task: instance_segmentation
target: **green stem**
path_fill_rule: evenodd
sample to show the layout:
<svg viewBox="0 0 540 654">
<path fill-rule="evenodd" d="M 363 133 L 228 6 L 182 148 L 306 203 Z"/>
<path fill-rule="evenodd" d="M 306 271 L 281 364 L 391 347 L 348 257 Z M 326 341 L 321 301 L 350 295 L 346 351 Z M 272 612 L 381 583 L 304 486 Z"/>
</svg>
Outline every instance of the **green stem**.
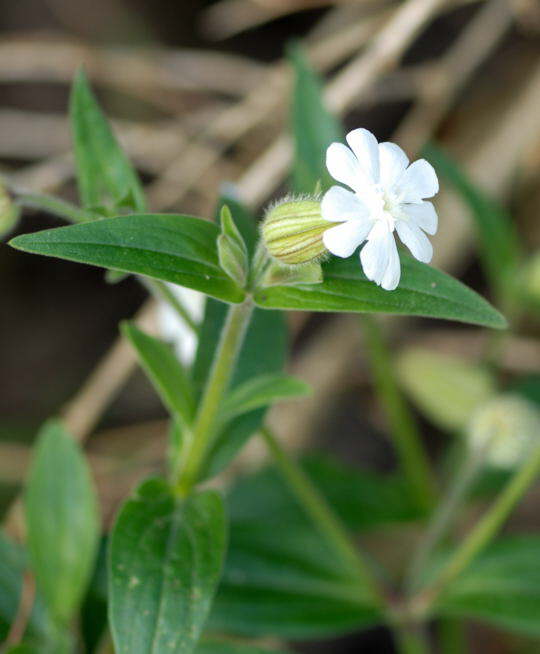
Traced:
<svg viewBox="0 0 540 654">
<path fill-rule="evenodd" d="M 407 583 L 409 590 L 414 592 L 420 585 L 423 572 L 431 557 L 434 549 L 447 532 L 460 504 L 478 473 L 485 457 L 485 449 L 483 448 L 467 456 L 463 466 L 458 466 L 457 473 L 452 481 L 448 490 L 433 514 L 429 525 L 411 564 Z"/>
<path fill-rule="evenodd" d="M 537 448 L 514 474 L 492 505 L 456 550 L 448 562 L 440 571 L 436 578 L 422 593 L 423 598 L 429 606 L 442 590 L 460 574 L 492 539 L 496 534 L 514 507 L 540 472 L 540 447 Z"/>
<path fill-rule="evenodd" d="M 303 470 L 288 454 L 268 428 L 262 427 L 260 431 L 284 479 L 302 507 L 328 542 L 351 568 L 363 586 L 369 590 L 371 599 L 378 603 L 382 601 L 378 590 L 369 569 L 360 552 L 351 539 L 347 530 L 340 519 Z"/>
<path fill-rule="evenodd" d="M 160 280 L 149 278 L 144 278 L 145 285 L 153 292 L 164 299 L 173 309 L 189 328 L 197 335 L 199 331 L 199 327 L 182 303 L 174 294 L 167 285 L 166 283 Z"/>
<path fill-rule="evenodd" d="M 199 407 L 190 440 L 182 464 L 177 485 L 178 494 L 183 496 L 189 493 L 193 485 L 197 483 L 204 460 L 212 444 L 215 434 L 216 421 L 223 396 L 226 391 L 231 379 L 236 361 L 249 323 L 253 308 L 252 299 L 248 298 L 242 304 L 230 305 L 213 363 Z"/>
<path fill-rule="evenodd" d="M 420 507 L 426 510 L 430 509 L 435 502 L 437 493 L 436 484 L 429 462 L 421 443 L 421 438 L 414 419 L 397 385 L 389 351 L 380 326 L 368 315 L 363 315 L 360 320 L 366 342 L 365 351 L 370 360 L 376 392 L 388 418 L 393 441 L 403 472 Z"/>
<path fill-rule="evenodd" d="M 96 220 L 97 216 L 66 201 L 55 197 L 42 194 L 24 193 L 15 192 L 15 201 L 19 206 L 31 208 L 44 211 L 58 216 L 75 223 L 87 222 Z"/>
</svg>

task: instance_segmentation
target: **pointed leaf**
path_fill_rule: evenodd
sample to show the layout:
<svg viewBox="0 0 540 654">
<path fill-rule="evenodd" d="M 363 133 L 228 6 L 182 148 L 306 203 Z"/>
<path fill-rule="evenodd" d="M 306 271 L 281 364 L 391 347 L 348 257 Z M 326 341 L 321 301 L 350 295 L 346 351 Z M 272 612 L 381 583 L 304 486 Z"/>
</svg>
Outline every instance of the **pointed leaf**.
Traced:
<svg viewBox="0 0 540 654">
<path fill-rule="evenodd" d="M 140 363 L 169 411 L 180 416 L 184 424 L 190 424 L 195 413 L 195 402 L 191 385 L 179 360 L 171 348 L 166 344 L 158 339 L 151 336 L 138 329 L 134 323 L 124 322 L 121 328 L 124 335 L 132 344 L 137 352 Z"/>
<path fill-rule="evenodd" d="M 204 220 L 184 215 L 141 214 L 104 219 L 88 223 L 58 228 L 20 236 L 11 241 L 12 246 L 25 251 L 80 262 L 127 272 L 138 273 L 198 290 L 228 302 L 241 302 L 245 293 L 220 269 L 216 248 L 216 241 L 219 231 L 216 225 Z"/>
<path fill-rule="evenodd" d="M 399 287 L 393 291 L 385 291 L 368 280 L 363 273 L 357 255 L 347 259 L 333 258 L 323 265 L 323 282 L 319 284 L 290 287 L 278 286 L 260 290 L 255 294 L 255 301 L 260 307 L 316 311 L 383 313 L 441 318 L 496 328 L 506 328 L 506 322 L 503 316 L 478 294 L 455 279 L 436 269 L 401 254 L 402 277 Z"/>
<path fill-rule="evenodd" d="M 27 538 L 31 565 L 40 591 L 51 615 L 57 623 L 66 624 L 72 619 L 79 606 L 89 581 L 97 549 L 99 533 L 99 522 L 96 498 L 88 466 L 79 447 L 58 422 L 48 422 L 40 432 L 29 474 L 25 496 L 26 520 L 28 534 Z"/>
<path fill-rule="evenodd" d="M 194 650 L 205 622 L 220 575 L 225 550 L 226 526 L 221 497 L 214 491 L 207 491 L 190 496 L 183 501 L 175 499 L 164 480 L 154 479 L 141 484 L 134 498 L 127 501 L 121 510 L 113 530 L 110 547 L 109 571 L 110 617 L 115 650 L 119 654 L 150 654 L 164 652 L 172 654 L 188 654 Z"/>
<path fill-rule="evenodd" d="M 136 173 L 115 137 L 91 90 L 83 70 L 79 72 L 74 80 L 70 103 L 70 113 L 74 145 L 78 185 L 82 203 L 87 209 L 110 203 L 114 208 L 128 207 L 132 210 L 141 212 L 145 210 L 144 193 Z"/>
<path fill-rule="evenodd" d="M 226 397 L 223 403 L 220 418 L 225 422 L 240 414 L 281 401 L 305 396 L 310 394 L 311 390 L 310 386 L 299 379 L 283 374 L 266 374 L 254 378 L 234 388 Z"/>
</svg>

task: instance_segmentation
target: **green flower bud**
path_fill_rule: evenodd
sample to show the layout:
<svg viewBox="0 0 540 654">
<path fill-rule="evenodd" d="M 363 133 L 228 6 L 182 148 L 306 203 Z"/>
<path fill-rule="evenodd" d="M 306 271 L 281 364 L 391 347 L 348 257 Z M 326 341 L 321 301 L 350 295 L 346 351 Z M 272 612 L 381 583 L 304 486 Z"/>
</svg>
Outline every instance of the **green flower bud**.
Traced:
<svg viewBox="0 0 540 654">
<path fill-rule="evenodd" d="M 262 237 L 269 255 L 282 263 L 290 265 L 297 265 L 315 261 L 327 252 L 322 240 L 322 234 L 332 225 L 321 217 L 321 202 L 314 200 L 292 200 L 279 203 L 268 211 L 262 226 Z"/>
<path fill-rule="evenodd" d="M 486 461 L 495 467 L 510 469 L 520 464 L 531 452 L 534 446 L 540 443 L 540 411 L 533 403 L 517 395 L 506 394 L 495 397 L 477 409 L 470 422 L 467 432 L 470 449 L 477 451 L 485 448 L 485 455 Z"/>
<path fill-rule="evenodd" d="M 7 233 L 14 227 L 18 220 L 20 213 L 19 208 L 14 204 L 10 195 L 6 188 L 0 183 L 0 237 Z"/>
</svg>

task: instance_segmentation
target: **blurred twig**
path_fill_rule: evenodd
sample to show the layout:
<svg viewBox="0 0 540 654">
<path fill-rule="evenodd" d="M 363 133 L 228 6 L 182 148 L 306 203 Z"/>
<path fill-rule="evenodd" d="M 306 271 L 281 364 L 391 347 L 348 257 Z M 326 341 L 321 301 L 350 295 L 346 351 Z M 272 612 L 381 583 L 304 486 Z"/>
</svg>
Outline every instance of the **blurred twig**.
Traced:
<svg viewBox="0 0 540 654">
<path fill-rule="evenodd" d="M 380 31 L 376 33 L 364 51 L 342 70 L 326 87 L 325 96 L 328 107 L 333 111 L 341 115 L 353 105 L 355 99 L 362 93 L 366 91 L 379 75 L 385 72 L 398 62 L 407 48 L 420 31 L 445 3 L 445 0 L 409 0 L 405 4 L 401 5 Z M 254 163 L 238 181 L 237 189 L 242 201 L 251 206 L 259 204 L 278 184 L 284 177 L 292 157 L 292 147 L 288 136 L 282 136 L 273 143 Z"/>
</svg>

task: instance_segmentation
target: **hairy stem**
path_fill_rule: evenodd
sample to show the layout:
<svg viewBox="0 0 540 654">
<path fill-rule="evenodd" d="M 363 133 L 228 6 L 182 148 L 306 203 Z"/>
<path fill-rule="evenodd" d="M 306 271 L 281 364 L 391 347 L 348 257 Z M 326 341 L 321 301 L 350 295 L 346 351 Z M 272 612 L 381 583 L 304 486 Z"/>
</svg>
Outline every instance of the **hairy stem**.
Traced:
<svg viewBox="0 0 540 654">
<path fill-rule="evenodd" d="M 215 428 L 221 402 L 224 394 L 228 388 L 251 316 L 253 308 L 252 302 L 249 297 L 243 303 L 230 306 L 207 382 L 199 407 L 193 428 L 192 436 L 182 464 L 178 480 L 176 485 L 179 495 L 186 495 L 197 482 L 206 456 L 212 444 L 215 434 Z"/>
<path fill-rule="evenodd" d="M 260 431 L 284 479 L 300 504 L 324 537 L 356 575 L 362 586 L 368 589 L 371 599 L 380 604 L 381 598 L 371 573 L 359 550 L 353 542 L 345 526 L 325 499 L 296 461 L 293 460 L 268 428 L 263 427 Z"/>
<path fill-rule="evenodd" d="M 414 419 L 397 385 L 388 347 L 383 336 L 380 325 L 369 315 L 363 315 L 360 322 L 366 341 L 365 351 L 370 360 L 376 392 L 388 419 L 392 438 L 403 473 L 419 506 L 426 510 L 432 507 L 436 498 L 436 483 L 426 455 L 421 443 L 421 439 Z"/>
</svg>

